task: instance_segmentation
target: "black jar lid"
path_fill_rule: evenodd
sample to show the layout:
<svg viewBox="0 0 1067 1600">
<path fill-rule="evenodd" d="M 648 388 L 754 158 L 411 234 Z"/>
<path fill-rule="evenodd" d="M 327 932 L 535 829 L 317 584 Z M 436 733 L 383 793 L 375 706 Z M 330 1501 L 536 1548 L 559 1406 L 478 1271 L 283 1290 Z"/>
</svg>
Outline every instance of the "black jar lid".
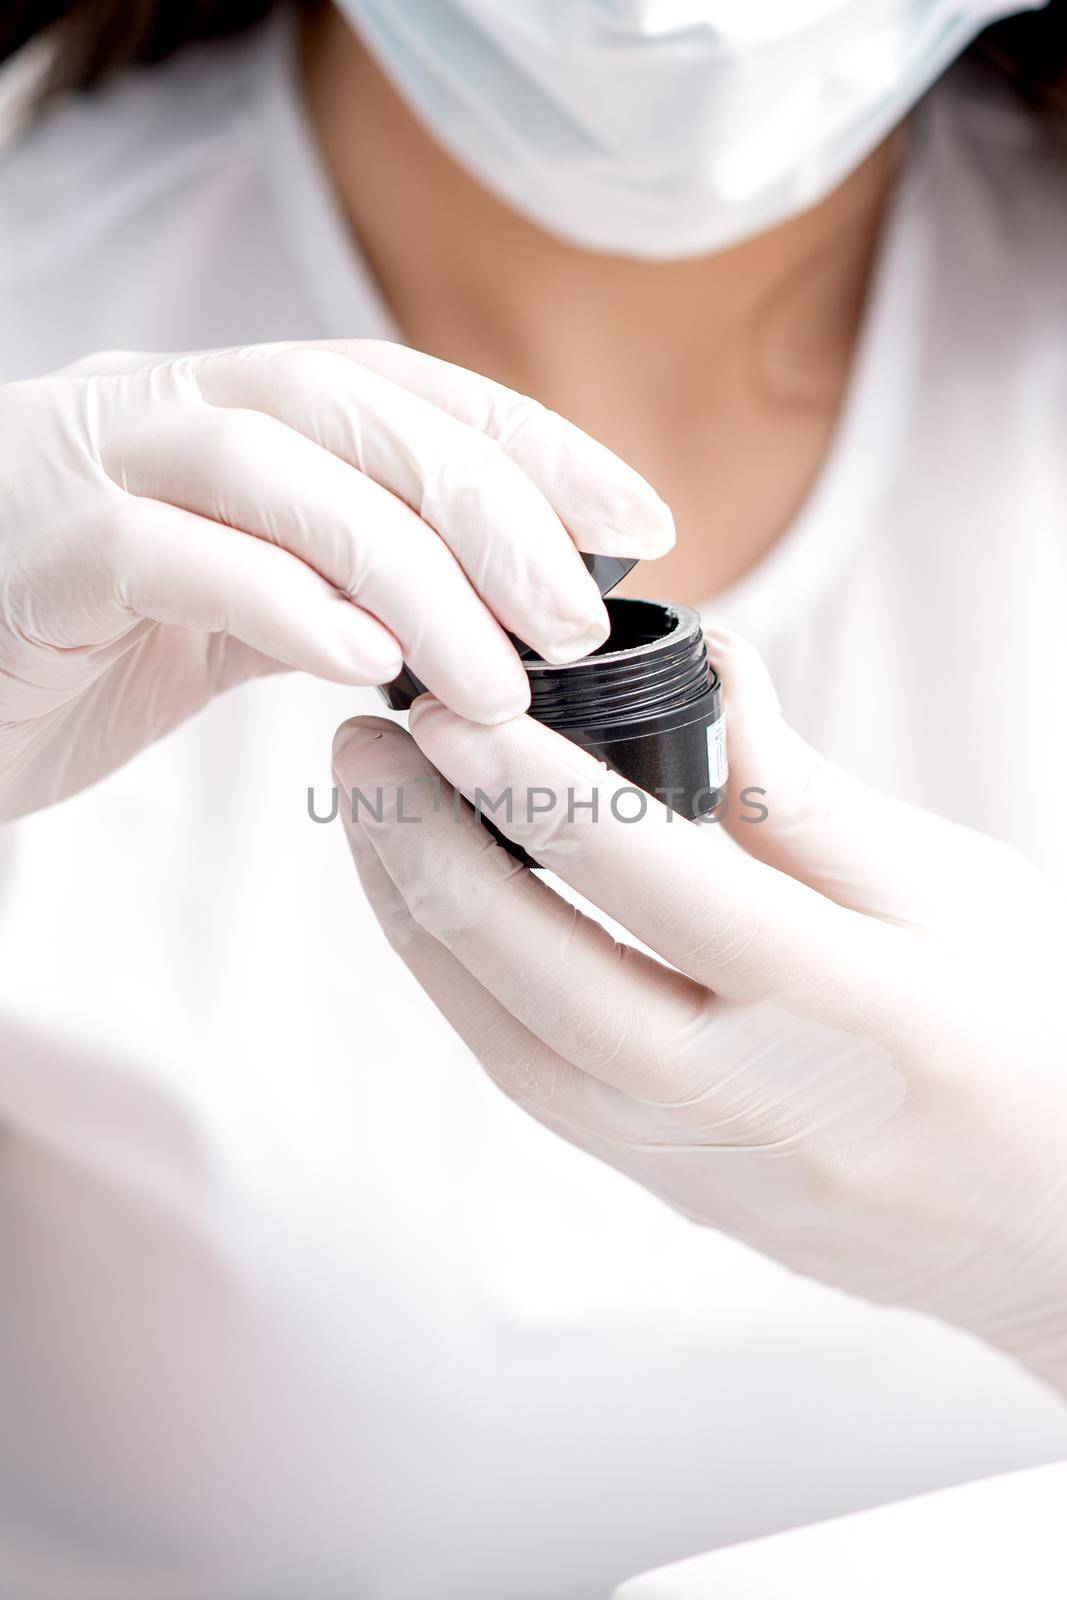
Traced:
<svg viewBox="0 0 1067 1600">
<path fill-rule="evenodd" d="M 608 555 L 594 555 L 583 553 L 581 558 L 594 580 L 602 596 L 609 594 L 636 565 L 638 558 L 634 557 L 624 558 Z"/>
</svg>

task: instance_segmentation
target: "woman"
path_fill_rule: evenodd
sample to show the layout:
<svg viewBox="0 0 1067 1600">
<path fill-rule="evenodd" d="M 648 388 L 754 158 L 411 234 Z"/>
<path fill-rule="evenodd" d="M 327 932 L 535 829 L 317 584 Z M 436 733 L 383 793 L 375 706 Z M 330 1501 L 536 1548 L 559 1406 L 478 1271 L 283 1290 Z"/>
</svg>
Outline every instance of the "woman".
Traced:
<svg viewBox="0 0 1067 1600">
<path fill-rule="evenodd" d="M 1064 426 L 1066 163 L 1046 104 L 1067 54 L 1066 10 L 990 4 L 622 5 L 347 4 L 302 13 L 226 4 L 5 8 L 9 51 L 56 18 L 49 98 L 0 166 L 4 324 L 0 334 L 3 837 L 3 1591 L 36 1596 L 594 1596 L 638 1568 L 774 1527 L 1064 1453 L 1064 1025 L 1056 991 L 1063 925 Z M 767 790 L 763 831 L 634 827 L 515 823 L 536 854 L 678 970 L 615 949 L 447 807 L 415 827 L 346 823 L 367 896 L 355 892 L 321 826 L 327 737 L 408 660 L 433 692 L 406 733 L 356 719 L 338 739 L 337 786 L 414 791 L 435 766 L 457 787 L 609 785 L 568 746 L 521 718 L 526 683 L 506 631 L 565 661 L 596 647 L 607 622 L 576 550 L 643 557 L 628 587 L 702 605 L 728 697 L 733 782 Z"/>
</svg>

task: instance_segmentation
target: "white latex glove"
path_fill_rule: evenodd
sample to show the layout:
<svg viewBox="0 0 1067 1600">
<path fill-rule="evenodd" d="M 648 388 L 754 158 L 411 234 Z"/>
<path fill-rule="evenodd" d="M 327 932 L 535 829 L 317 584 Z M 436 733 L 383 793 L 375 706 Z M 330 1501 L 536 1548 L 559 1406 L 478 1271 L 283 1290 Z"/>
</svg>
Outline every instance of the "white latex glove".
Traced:
<svg viewBox="0 0 1067 1600">
<path fill-rule="evenodd" d="M 525 717 L 488 729 L 461 720 L 428 696 L 417 702 L 410 721 L 417 744 L 393 723 L 358 719 L 339 730 L 334 767 L 340 788 L 383 793 L 383 821 L 361 804 L 355 826 L 340 802 L 360 874 L 389 940 L 504 1091 L 555 1131 L 635 1178 L 695 1220 L 727 1231 L 798 1271 L 865 1297 L 930 1312 L 973 1331 L 1067 1391 L 1067 1015 L 1062 998 L 1067 919 L 1064 902 L 1008 847 L 875 793 L 826 764 L 782 720 L 768 675 L 750 645 L 713 633 L 708 643 L 726 689 L 731 771 L 729 829 L 689 824 L 650 799 L 643 822 L 620 822 L 609 800 L 625 784 L 570 742 Z M 465 804 L 454 818 L 448 789 L 433 811 L 432 768 L 467 795 L 513 790 L 515 823 L 495 822 L 663 960 L 616 940 L 493 843 Z M 741 791 L 762 788 L 768 820 L 746 823 Z M 561 797 L 553 809 L 527 817 L 526 795 L 534 787 Z M 392 793 L 399 787 L 414 824 L 397 822 Z M 637 813 L 633 791 L 617 805 L 621 817 Z M 598 791 L 598 820 L 585 805 Z"/>
<path fill-rule="evenodd" d="M 94 357 L 48 377 L 0 387 L 0 819 L 46 804 L 87 785 L 191 714 L 222 688 L 284 664 L 352 685 L 387 683 L 405 661 L 452 709 L 481 722 L 514 717 L 528 705 L 528 683 L 505 628 L 554 661 L 573 660 L 601 643 L 609 628 L 603 604 L 576 551 L 651 557 L 671 546 L 671 515 L 641 478 L 602 447 L 535 403 L 474 374 L 395 345 L 352 340 L 325 345 L 269 345 L 173 358 L 121 354 Z"/>
</svg>

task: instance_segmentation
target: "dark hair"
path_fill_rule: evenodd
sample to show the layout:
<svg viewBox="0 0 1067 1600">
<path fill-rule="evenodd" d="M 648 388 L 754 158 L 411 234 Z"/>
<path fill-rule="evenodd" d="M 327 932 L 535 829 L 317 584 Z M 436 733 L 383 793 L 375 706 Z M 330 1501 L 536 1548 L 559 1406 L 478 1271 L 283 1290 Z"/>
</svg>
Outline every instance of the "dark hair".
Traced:
<svg viewBox="0 0 1067 1600">
<path fill-rule="evenodd" d="M 43 99 L 67 90 L 90 89 L 106 80 L 114 72 L 130 65 L 158 62 L 188 44 L 232 35 L 247 29 L 276 7 L 280 0 L 15 0 L 0 5 L 0 62 L 8 58 L 29 40 L 48 35 L 54 50 L 41 92 Z"/>
<path fill-rule="evenodd" d="M 45 97 L 64 90 L 93 88 L 122 66 L 159 61 L 188 43 L 235 34 L 254 24 L 283 0 L 66 0 L 17 0 L 0 6 L 0 62 L 31 39 L 48 33 L 55 43 L 52 64 L 42 92 Z M 1067 0 L 1051 0 L 1043 9 L 1023 12 L 989 27 L 974 46 L 1009 76 L 1029 101 L 1067 116 Z M 313 0 L 285 0 L 289 4 L 307 7 Z"/>
</svg>

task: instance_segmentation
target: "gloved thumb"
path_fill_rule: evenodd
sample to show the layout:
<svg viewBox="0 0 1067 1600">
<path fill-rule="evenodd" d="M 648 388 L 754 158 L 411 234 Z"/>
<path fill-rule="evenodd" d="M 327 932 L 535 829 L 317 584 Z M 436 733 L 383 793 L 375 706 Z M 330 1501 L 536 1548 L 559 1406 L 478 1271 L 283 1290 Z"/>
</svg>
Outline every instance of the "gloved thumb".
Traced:
<svg viewBox="0 0 1067 1600">
<path fill-rule="evenodd" d="M 844 906 L 905 925 L 931 927 L 943 920 L 946 904 L 967 915 L 976 893 L 974 844 L 981 836 L 946 820 L 877 792 L 823 758 L 784 720 L 772 680 L 757 650 L 746 640 L 720 629 L 705 630 L 709 653 L 724 685 L 730 774 L 728 806 L 723 821 L 730 834 L 751 855 L 805 883 Z"/>
</svg>

